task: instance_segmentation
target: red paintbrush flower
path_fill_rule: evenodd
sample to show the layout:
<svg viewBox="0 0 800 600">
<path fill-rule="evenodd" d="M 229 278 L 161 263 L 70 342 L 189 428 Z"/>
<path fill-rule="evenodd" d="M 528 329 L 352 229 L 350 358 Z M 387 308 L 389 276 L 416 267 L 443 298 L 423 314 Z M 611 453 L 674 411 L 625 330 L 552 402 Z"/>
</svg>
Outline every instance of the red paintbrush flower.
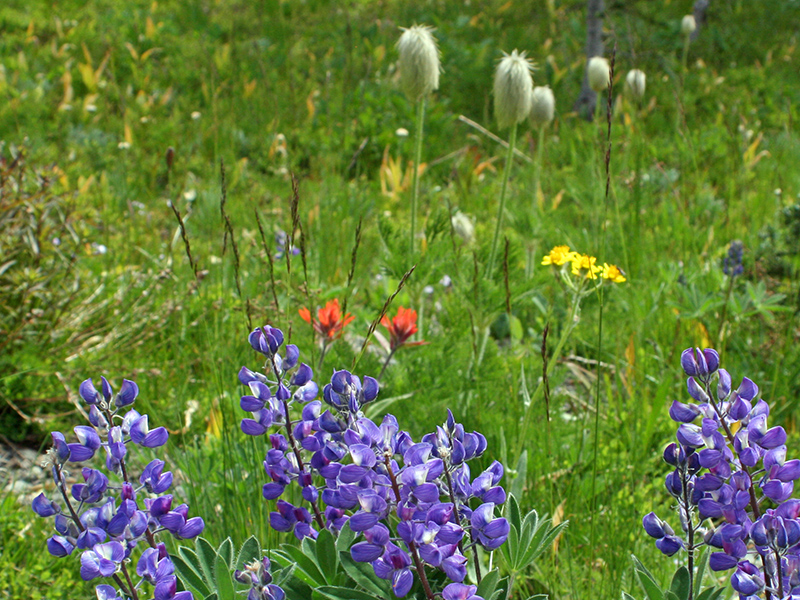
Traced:
<svg viewBox="0 0 800 600">
<path fill-rule="evenodd" d="M 381 320 L 381 324 L 388 329 L 391 337 L 390 342 L 390 348 L 392 353 L 397 349 L 404 345 L 413 346 L 426 344 L 426 341 L 410 342 L 406 341 L 417 332 L 417 314 L 415 310 L 399 307 L 397 314 L 391 321 L 385 315 Z"/>
<path fill-rule="evenodd" d="M 315 331 L 324 338 L 331 340 L 340 336 L 344 327 L 355 318 L 349 313 L 342 316 L 339 304 L 338 299 L 331 300 L 322 308 L 317 311 L 317 319 L 312 319 L 309 309 L 304 307 L 299 310 L 300 317 L 306 322 L 312 324 Z"/>
</svg>

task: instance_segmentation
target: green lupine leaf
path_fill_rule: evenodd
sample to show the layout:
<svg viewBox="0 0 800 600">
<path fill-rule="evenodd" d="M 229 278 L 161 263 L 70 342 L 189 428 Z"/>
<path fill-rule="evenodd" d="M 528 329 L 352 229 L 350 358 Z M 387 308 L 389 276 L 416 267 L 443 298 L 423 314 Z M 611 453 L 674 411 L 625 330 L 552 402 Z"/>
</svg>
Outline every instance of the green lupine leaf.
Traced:
<svg viewBox="0 0 800 600">
<path fill-rule="evenodd" d="M 336 543 L 336 547 L 337 551 L 349 551 L 349 550 L 357 536 L 352 530 L 348 524 L 340 531 Z"/>
<path fill-rule="evenodd" d="M 384 581 L 375 576 L 374 571 L 367 563 L 360 563 L 353 560 L 349 553 L 342 551 L 339 556 L 340 562 L 346 573 L 353 581 L 369 592 L 381 596 L 387 596 L 386 585 Z"/>
<path fill-rule="evenodd" d="M 230 537 L 227 537 L 221 544 L 217 550 L 217 555 L 222 557 L 225 562 L 229 568 L 234 566 L 234 550 L 232 541 Z"/>
<path fill-rule="evenodd" d="M 634 564 L 634 571 L 637 578 L 646 595 L 649 600 L 664 600 L 665 596 L 664 592 L 657 583 L 654 577 L 635 555 L 632 555 L 632 560 Z"/>
<path fill-rule="evenodd" d="M 233 548 L 229 538 L 220 546 L 220 551 L 217 555 L 214 563 L 216 587 L 218 595 L 218 600 L 236 600 L 236 592 L 228 557 L 232 562 L 231 552 L 228 548 Z"/>
<path fill-rule="evenodd" d="M 337 576 L 339 563 L 338 558 L 338 553 L 336 549 L 336 543 L 331 532 L 326 529 L 319 532 L 316 542 L 316 561 L 328 584 L 333 584 Z"/>
<path fill-rule="evenodd" d="M 203 572 L 204 579 L 208 584 L 209 590 L 217 590 L 217 585 L 214 576 L 214 566 L 216 558 L 216 551 L 210 543 L 202 537 L 198 537 L 195 543 L 196 552 Z"/>
<path fill-rule="evenodd" d="M 689 572 L 685 566 L 681 566 L 676 572 L 672 580 L 670 587 L 670 592 L 674 593 L 679 600 L 688 600 L 690 591 Z"/>
<path fill-rule="evenodd" d="M 500 581 L 500 577 L 499 570 L 496 568 L 483 576 L 477 590 L 476 594 L 484 599 L 489 600 L 494 594 L 497 589 L 498 582 Z"/>
<path fill-rule="evenodd" d="M 238 552 L 235 565 L 237 569 L 242 570 L 246 565 L 262 558 L 262 552 L 260 543 L 255 536 L 250 536 L 242 545 Z"/>
<path fill-rule="evenodd" d="M 376 596 L 362 591 L 347 587 L 331 586 L 322 586 L 315 590 L 330 600 L 380 600 L 380 596 Z"/>
<path fill-rule="evenodd" d="M 189 561 L 184 558 L 184 550 L 191 553 L 194 557 L 194 560 L 198 560 L 196 556 L 189 548 L 180 547 L 179 551 L 179 555 L 173 555 L 170 557 L 175 567 L 176 574 L 186 589 L 192 592 L 193 596 L 198 597 L 205 597 L 210 591 L 203 579 L 194 566 L 190 565 Z M 199 563 L 196 568 L 200 570 Z"/>
</svg>

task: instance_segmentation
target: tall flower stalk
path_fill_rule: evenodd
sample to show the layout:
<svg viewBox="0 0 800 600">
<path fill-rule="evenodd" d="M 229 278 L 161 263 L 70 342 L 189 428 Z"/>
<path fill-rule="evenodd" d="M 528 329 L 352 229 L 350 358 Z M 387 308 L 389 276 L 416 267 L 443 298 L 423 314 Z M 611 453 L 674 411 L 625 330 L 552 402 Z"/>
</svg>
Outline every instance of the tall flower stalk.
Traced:
<svg viewBox="0 0 800 600">
<path fill-rule="evenodd" d="M 502 228 L 507 190 L 513 159 L 518 124 L 529 116 L 533 99 L 533 79 L 531 73 L 534 67 L 531 61 L 525 58 L 525 52 L 519 53 L 516 49 L 510 54 L 505 54 L 499 63 L 495 74 L 494 87 L 495 116 L 501 129 L 510 128 L 510 133 L 495 230 L 486 272 L 487 276 L 491 276 L 496 258 L 499 239 Z"/>
<path fill-rule="evenodd" d="M 411 210 L 411 223 L 409 243 L 409 251 L 413 254 L 415 250 L 415 242 L 417 231 L 417 214 L 419 199 L 419 175 L 422 151 L 426 97 L 438 88 L 440 67 L 438 50 L 432 33 L 434 28 L 420 25 L 415 25 L 409 28 L 400 28 L 404 31 L 397 44 L 401 82 L 401 86 L 408 99 L 416 104 L 416 121 Z"/>
</svg>

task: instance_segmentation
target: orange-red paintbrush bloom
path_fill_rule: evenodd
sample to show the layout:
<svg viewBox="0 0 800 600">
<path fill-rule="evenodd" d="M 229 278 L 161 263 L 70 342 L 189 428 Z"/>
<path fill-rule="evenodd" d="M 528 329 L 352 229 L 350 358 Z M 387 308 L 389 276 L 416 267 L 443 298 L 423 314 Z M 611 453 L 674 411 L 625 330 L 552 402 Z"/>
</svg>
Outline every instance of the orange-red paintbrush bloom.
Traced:
<svg viewBox="0 0 800 600">
<path fill-rule="evenodd" d="M 312 319 L 309 309 L 304 307 L 299 310 L 300 317 L 306 322 L 312 324 L 315 331 L 321 336 L 326 339 L 331 340 L 340 336 L 344 327 L 355 318 L 349 313 L 342 316 L 339 304 L 338 299 L 331 300 L 322 308 L 318 310 L 316 319 Z"/>
<path fill-rule="evenodd" d="M 425 344 L 427 342 L 422 341 L 414 342 L 407 342 L 408 339 L 417 332 L 417 314 L 415 310 L 399 307 L 396 316 L 390 321 L 388 317 L 384 315 L 381 321 L 382 325 L 387 328 L 390 334 L 390 348 L 392 353 L 401 346 L 405 345 L 412 346 Z"/>
</svg>

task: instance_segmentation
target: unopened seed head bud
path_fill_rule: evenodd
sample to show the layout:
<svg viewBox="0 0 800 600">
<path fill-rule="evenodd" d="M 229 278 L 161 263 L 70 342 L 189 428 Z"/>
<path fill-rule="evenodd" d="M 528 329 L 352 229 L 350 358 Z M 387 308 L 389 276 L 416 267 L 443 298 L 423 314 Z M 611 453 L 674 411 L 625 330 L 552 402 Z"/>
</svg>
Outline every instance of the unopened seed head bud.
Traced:
<svg viewBox="0 0 800 600">
<path fill-rule="evenodd" d="M 175 153 L 174 148 L 170 146 L 167 150 L 165 155 L 165 159 L 166 163 L 168 169 L 172 169 L 174 162 L 174 157 Z"/>
<path fill-rule="evenodd" d="M 463 212 L 459 212 L 451 218 L 451 221 L 454 232 L 458 235 L 468 244 L 472 242 L 474 238 L 474 226 L 471 219 Z"/>
<path fill-rule="evenodd" d="M 427 26 L 415 25 L 409 28 L 400 28 L 404 31 L 397 44 L 399 55 L 399 64 L 401 87 L 408 98 L 413 101 L 417 101 L 438 88 L 440 67 L 438 51 L 435 40 L 432 34 L 433 28 Z"/>
<path fill-rule="evenodd" d="M 592 90 L 599 93 L 608 88 L 610 77 L 610 68 L 608 60 L 602 57 L 596 56 L 589 60 L 587 72 L 589 85 Z"/>
<path fill-rule="evenodd" d="M 537 128 L 550 123 L 554 117 L 555 101 L 553 92 L 548 86 L 537 86 L 533 89 L 532 100 L 532 106 L 530 115 L 533 123 Z"/>
<path fill-rule="evenodd" d="M 633 69 L 627 74 L 625 84 L 626 91 L 631 99 L 635 101 L 641 101 L 644 96 L 646 85 L 646 76 L 644 72 L 638 69 Z"/>
<path fill-rule="evenodd" d="M 501 129 L 515 125 L 524 120 L 529 114 L 531 109 L 533 92 L 533 79 L 531 74 L 534 65 L 525 56 L 525 52 L 519 53 L 516 49 L 510 54 L 504 54 L 497 67 L 494 80 L 494 99 L 495 115 Z"/>
<path fill-rule="evenodd" d="M 681 33 L 685 36 L 689 36 L 697 29 L 695 17 L 690 14 L 683 16 L 681 24 Z"/>
</svg>

